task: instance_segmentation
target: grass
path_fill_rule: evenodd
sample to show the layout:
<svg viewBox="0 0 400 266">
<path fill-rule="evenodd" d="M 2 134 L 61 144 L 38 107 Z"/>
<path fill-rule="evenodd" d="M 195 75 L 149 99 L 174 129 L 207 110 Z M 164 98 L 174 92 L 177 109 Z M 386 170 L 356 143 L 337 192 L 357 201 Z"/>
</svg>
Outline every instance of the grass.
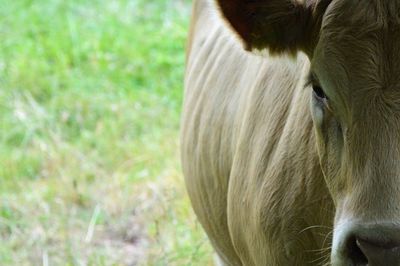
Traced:
<svg viewBox="0 0 400 266">
<path fill-rule="evenodd" d="M 112 0 L 72 1 L 54 0 L 0 1 L 0 252 L 0 265 L 211 265 L 211 250 L 204 234 L 195 218 L 186 195 L 180 168 L 178 139 L 184 65 L 184 47 L 190 13 L 190 3 L 186 0 Z"/>
</svg>

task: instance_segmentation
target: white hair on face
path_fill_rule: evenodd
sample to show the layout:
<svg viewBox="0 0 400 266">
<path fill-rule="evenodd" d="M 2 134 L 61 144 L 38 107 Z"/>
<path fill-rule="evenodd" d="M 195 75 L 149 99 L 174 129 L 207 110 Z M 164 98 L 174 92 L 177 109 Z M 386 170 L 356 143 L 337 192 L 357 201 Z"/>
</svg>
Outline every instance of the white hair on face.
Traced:
<svg viewBox="0 0 400 266">
<path fill-rule="evenodd" d="M 339 221 L 337 225 L 334 228 L 332 244 L 331 261 L 331 262 L 333 266 L 338 265 L 347 265 L 346 263 L 348 259 L 348 258 L 345 257 L 340 248 L 346 246 L 343 242 L 347 240 L 346 237 L 348 234 L 348 232 L 352 230 L 354 225 L 351 219 L 344 219 L 340 221 Z"/>
</svg>

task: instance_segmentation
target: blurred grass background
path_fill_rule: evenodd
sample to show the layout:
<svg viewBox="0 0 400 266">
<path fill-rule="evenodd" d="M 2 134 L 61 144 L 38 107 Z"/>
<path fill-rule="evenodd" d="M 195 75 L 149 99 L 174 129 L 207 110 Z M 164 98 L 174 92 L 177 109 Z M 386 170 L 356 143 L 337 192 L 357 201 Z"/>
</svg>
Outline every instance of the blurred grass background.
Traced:
<svg viewBox="0 0 400 266">
<path fill-rule="evenodd" d="M 184 49 L 190 15 L 190 0 L 90 0 L 22 0 L 14 1 L 0 0 L 0 265 L 210 265 L 211 250 L 205 237 L 191 210 L 185 191 L 179 163 L 179 124 L 184 66 Z"/>
</svg>

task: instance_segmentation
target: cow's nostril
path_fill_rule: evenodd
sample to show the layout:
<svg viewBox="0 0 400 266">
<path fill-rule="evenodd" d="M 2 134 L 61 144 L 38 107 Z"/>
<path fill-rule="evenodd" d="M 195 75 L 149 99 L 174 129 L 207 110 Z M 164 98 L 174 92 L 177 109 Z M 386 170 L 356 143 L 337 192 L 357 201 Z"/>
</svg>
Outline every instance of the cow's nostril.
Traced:
<svg viewBox="0 0 400 266">
<path fill-rule="evenodd" d="M 356 238 L 357 245 L 367 259 L 369 265 L 373 266 L 378 265 L 385 265 L 389 266 L 394 265 L 399 265 L 400 259 L 400 247 L 397 241 L 389 240 L 382 241 L 380 238 L 379 240 L 375 239 L 371 240 L 371 239 Z"/>
<path fill-rule="evenodd" d="M 357 243 L 357 240 L 355 236 L 351 236 L 353 237 L 350 237 L 347 243 L 347 248 L 348 256 L 351 260 L 354 265 L 367 265 L 368 261 L 367 258 L 362 251 Z"/>
<path fill-rule="evenodd" d="M 332 258 L 332 265 L 378 266 L 400 266 L 400 227 L 396 227 L 391 224 L 367 224 L 354 226 L 348 225 L 344 228 L 338 227 L 336 237 L 334 235 Z"/>
</svg>

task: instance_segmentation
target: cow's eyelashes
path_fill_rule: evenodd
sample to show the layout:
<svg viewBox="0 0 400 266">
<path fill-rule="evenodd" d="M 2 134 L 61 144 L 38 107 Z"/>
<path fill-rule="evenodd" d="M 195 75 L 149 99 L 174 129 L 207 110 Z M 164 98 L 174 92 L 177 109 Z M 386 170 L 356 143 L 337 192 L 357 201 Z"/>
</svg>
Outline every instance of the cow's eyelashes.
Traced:
<svg viewBox="0 0 400 266">
<path fill-rule="evenodd" d="M 327 100 L 327 97 L 325 93 L 321 87 L 322 86 L 314 85 L 311 87 L 313 88 L 313 92 L 316 97 L 321 100 Z"/>
<path fill-rule="evenodd" d="M 306 82 L 306 86 L 312 85 L 314 95 L 317 99 L 325 101 L 327 100 L 327 97 L 324 91 L 320 85 L 317 84 L 320 84 L 319 80 L 314 72 L 311 71 L 308 75 Z"/>
</svg>

